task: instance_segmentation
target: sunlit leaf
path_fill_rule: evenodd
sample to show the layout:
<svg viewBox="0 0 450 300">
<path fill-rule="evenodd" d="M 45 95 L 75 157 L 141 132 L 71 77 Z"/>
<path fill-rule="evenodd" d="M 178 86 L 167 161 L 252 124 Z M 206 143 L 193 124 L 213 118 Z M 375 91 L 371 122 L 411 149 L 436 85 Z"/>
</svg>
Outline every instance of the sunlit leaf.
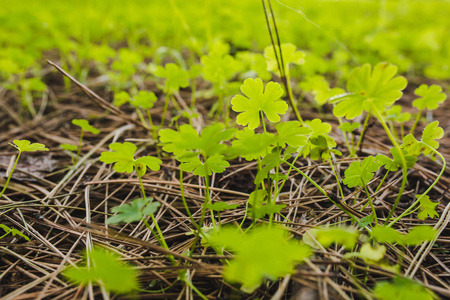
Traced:
<svg viewBox="0 0 450 300">
<path fill-rule="evenodd" d="M 373 177 L 375 172 L 381 167 L 381 163 L 377 162 L 374 157 L 370 156 L 364 159 L 361 163 L 357 161 L 351 163 L 349 167 L 345 171 L 345 177 L 343 183 L 349 187 L 362 186 L 366 185 Z"/>
<path fill-rule="evenodd" d="M 381 300 L 393 300 L 391 299 L 406 300 L 412 299 L 417 300 L 432 300 L 437 298 L 432 292 L 424 287 L 418 283 L 410 279 L 401 277 L 395 277 L 393 283 L 389 283 L 388 281 L 382 281 L 377 283 L 374 289 L 374 293 L 377 298 Z"/>
<path fill-rule="evenodd" d="M 44 146 L 46 145 L 39 143 L 31 143 L 30 141 L 26 140 L 14 140 L 13 143 L 15 144 L 9 144 L 19 150 L 19 152 L 27 152 L 42 151 L 46 151 L 50 150 Z"/>
<path fill-rule="evenodd" d="M 158 207 L 160 206 L 160 202 L 153 202 L 148 204 L 153 198 L 147 198 L 143 199 L 139 198 L 134 200 L 129 204 L 125 204 L 112 208 L 112 212 L 117 213 L 113 216 L 107 219 L 107 224 L 113 224 L 133 222 L 140 221 L 144 216 L 148 216 L 156 212 Z"/>
<path fill-rule="evenodd" d="M 442 87 L 437 85 L 433 85 L 429 86 L 425 84 L 421 84 L 414 92 L 415 94 L 421 97 L 413 101 L 412 105 L 420 110 L 428 109 L 429 110 L 434 110 L 438 108 L 439 104 L 445 101 L 447 97 L 445 93 L 442 92 Z"/>
<path fill-rule="evenodd" d="M 84 119 L 73 119 L 72 121 L 72 125 L 73 124 L 80 127 L 82 130 L 90 132 L 93 134 L 97 134 L 100 133 L 100 130 L 99 130 L 91 125 L 90 125 L 88 121 Z"/>
<path fill-rule="evenodd" d="M 440 217 L 438 216 L 440 215 L 436 212 L 436 208 L 439 204 L 439 202 L 434 202 L 429 199 L 429 196 L 425 195 L 418 194 L 417 193 L 416 198 L 421 198 L 420 201 L 420 205 L 418 215 L 417 215 L 419 219 L 424 220 L 428 218 Z"/>
</svg>

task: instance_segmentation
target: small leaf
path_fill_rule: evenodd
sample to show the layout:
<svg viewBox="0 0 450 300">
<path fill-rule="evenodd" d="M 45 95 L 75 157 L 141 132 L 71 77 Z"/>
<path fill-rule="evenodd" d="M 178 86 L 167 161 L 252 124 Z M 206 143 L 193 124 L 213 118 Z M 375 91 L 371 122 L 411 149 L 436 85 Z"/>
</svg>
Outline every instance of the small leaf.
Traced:
<svg viewBox="0 0 450 300">
<path fill-rule="evenodd" d="M 358 257 L 362 259 L 367 263 L 376 263 L 383 259 L 386 253 L 386 248 L 384 245 L 376 244 L 372 246 L 371 243 L 366 243 L 361 246 L 361 248 L 359 252 L 354 252 L 346 254 L 345 255 L 344 257 Z"/>
<path fill-rule="evenodd" d="M 391 171 L 396 171 L 402 166 L 402 162 L 401 157 L 397 149 L 395 148 L 391 148 L 390 151 L 393 157 L 393 160 L 388 157 L 384 155 L 377 155 L 375 158 L 378 162 L 388 170 Z M 414 156 L 407 155 L 407 151 L 403 150 L 402 151 L 406 162 L 406 166 L 409 170 L 409 168 L 413 168 L 415 163 L 418 159 Z"/>
<path fill-rule="evenodd" d="M 11 228 L 11 229 L 10 233 L 14 236 L 18 235 L 19 236 L 23 238 L 28 241 L 31 239 L 20 231 L 14 228 Z"/>
<path fill-rule="evenodd" d="M 77 150 L 77 146 L 76 145 L 68 144 L 60 144 L 60 147 L 65 150 L 71 151 L 75 151 Z"/>
<path fill-rule="evenodd" d="M 343 183 L 349 187 L 362 186 L 366 185 L 373 177 L 375 172 L 380 168 L 381 164 L 374 159 L 376 158 L 369 156 L 364 159 L 361 163 L 357 161 L 351 163 L 349 167 L 345 172 L 345 177 Z"/>
<path fill-rule="evenodd" d="M 445 93 L 442 92 L 442 87 L 437 85 L 433 85 L 429 86 L 425 84 L 421 84 L 414 92 L 415 94 L 422 97 L 413 101 L 412 105 L 420 110 L 428 109 L 429 110 L 434 110 L 438 108 L 439 104 L 445 101 L 447 97 Z"/>
<path fill-rule="evenodd" d="M 346 123 L 342 123 L 338 128 L 344 132 L 352 132 L 357 129 L 359 128 L 360 124 L 356 122 L 351 123 L 349 122 L 344 122 Z"/>
<path fill-rule="evenodd" d="M 306 81 L 300 83 L 300 86 L 304 91 L 309 92 L 314 96 L 314 100 L 320 105 L 325 104 L 329 99 L 333 97 L 344 93 L 345 91 L 340 88 L 330 88 L 328 83 L 323 76 L 316 75 L 307 78 Z"/>
<path fill-rule="evenodd" d="M 235 258 L 224 268 L 224 278 L 228 281 L 242 284 L 241 289 L 247 293 L 251 293 L 267 278 L 273 280 L 277 279 L 293 273 L 295 264 L 301 262 L 312 254 L 309 247 L 294 240 L 289 237 L 287 231 L 274 227 L 259 226 L 244 234 L 233 228 L 225 228 L 221 230 L 211 238 L 215 244 L 222 245 L 235 252 Z"/>
<path fill-rule="evenodd" d="M 372 214 L 367 216 L 366 216 L 360 219 L 359 223 L 358 221 L 358 226 L 361 228 L 363 228 L 368 225 L 372 223 L 374 220 L 374 215 Z"/>
<path fill-rule="evenodd" d="M 124 205 L 114 207 L 111 211 L 117 214 L 107 219 L 107 223 L 110 224 L 126 223 L 140 221 L 144 215 L 144 210 L 147 216 L 154 212 L 161 204 L 157 202 L 147 205 L 153 198 L 147 198 L 145 199 L 139 198 L 134 200 L 129 204 L 122 204 Z"/>
<path fill-rule="evenodd" d="M 94 134 L 96 134 L 100 133 L 100 131 L 91 125 L 90 125 L 88 121 L 83 119 L 73 119 L 72 121 L 72 125 L 73 124 L 80 127 L 82 129 L 86 131 L 90 132 Z"/>
<path fill-rule="evenodd" d="M 218 154 L 214 154 L 214 155 L 208 158 L 205 163 L 201 162 L 198 156 L 190 156 L 178 157 L 178 160 L 183 163 L 180 166 L 180 170 L 188 172 L 193 172 L 194 175 L 203 176 L 212 175 L 212 173 L 222 173 L 230 164 L 225 160 L 223 155 Z"/>
<path fill-rule="evenodd" d="M 432 300 L 437 298 L 432 292 L 424 287 L 418 283 L 408 278 L 399 277 L 395 277 L 393 284 L 386 281 L 382 281 L 377 283 L 374 289 L 374 293 L 377 299 L 384 300 L 390 300 L 394 299 L 405 300 L 411 299 L 418 300 Z"/>
<path fill-rule="evenodd" d="M 110 149 L 116 152 L 110 152 L 106 151 L 101 153 L 100 160 L 101 161 L 108 164 L 111 163 L 115 163 L 114 168 L 117 172 L 123 173 L 124 172 L 129 173 L 133 173 L 134 163 L 134 155 L 137 149 L 135 145 L 129 142 L 122 143 L 113 143 L 109 145 Z"/>
<path fill-rule="evenodd" d="M 288 43 L 284 43 L 280 45 L 283 58 L 283 62 L 286 70 L 291 63 L 299 65 L 303 64 L 304 62 L 305 53 L 301 51 L 297 51 L 295 45 Z M 266 58 L 267 66 L 267 70 L 274 73 L 279 74 L 278 65 L 273 46 L 271 45 L 264 48 L 264 57 Z M 280 53 L 278 45 L 276 45 L 275 48 L 276 49 L 278 58 L 280 57 L 279 54 Z"/>
<path fill-rule="evenodd" d="M 155 93 L 146 91 L 139 91 L 138 95 L 129 100 L 130 104 L 134 107 L 137 108 L 139 107 L 143 109 L 148 109 L 152 108 L 157 100 Z"/>
<path fill-rule="evenodd" d="M 189 77 L 187 71 L 183 70 L 177 65 L 172 63 L 168 63 L 164 67 L 158 66 L 154 74 L 159 77 L 166 78 L 165 85 L 165 92 L 168 94 L 172 94 L 176 92 L 181 88 L 186 88 L 189 84 Z"/>
<path fill-rule="evenodd" d="M 315 238 L 323 247 L 328 248 L 332 244 L 336 244 L 344 246 L 346 249 L 350 249 L 354 247 L 358 239 L 359 233 L 356 229 L 348 227 L 322 227 L 317 230 Z"/>
<path fill-rule="evenodd" d="M 408 155 L 417 156 L 423 152 L 424 156 L 433 153 L 433 149 L 437 149 L 440 143 L 435 140 L 440 139 L 444 136 L 444 130 L 440 127 L 438 121 L 434 121 L 426 126 L 423 132 L 421 141 L 417 141 L 413 135 L 409 134 L 405 136 L 402 143 L 401 148 L 407 151 Z"/>
<path fill-rule="evenodd" d="M 308 140 L 308 135 L 313 132 L 310 128 L 306 127 L 301 127 L 301 123 L 297 121 L 289 121 L 280 123 L 275 126 L 278 133 L 276 136 L 276 141 L 275 143 L 279 146 L 285 148 L 287 143 L 289 146 L 298 148 L 298 147 L 306 145 Z"/>
<path fill-rule="evenodd" d="M 436 211 L 436 208 L 439 204 L 439 202 L 432 202 L 429 198 L 429 196 L 425 195 L 418 194 L 417 193 L 416 198 L 421 198 L 420 201 L 420 205 L 418 215 L 417 215 L 419 219 L 424 220 L 428 218 L 429 217 L 430 218 L 439 217 L 439 215 Z"/>
<path fill-rule="evenodd" d="M 21 152 L 25 152 L 44 151 L 48 151 L 48 149 L 47 147 L 46 149 L 44 144 L 36 143 L 31 143 L 30 141 L 26 140 L 14 140 L 13 143 L 15 144 L 10 144 Z"/>
<path fill-rule="evenodd" d="M 63 272 L 64 276 L 74 283 L 81 285 L 86 285 L 93 282 L 103 286 L 108 291 L 123 294 L 132 292 L 138 288 L 138 275 L 137 270 L 133 268 L 128 264 L 121 262 L 116 254 L 99 248 L 93 248 L 88 255 L 84 255 L 84 260 L 87 261 L 87 257 L 89 257 L 90 264 L 85 263 L 83 266 L 77 268 L 73 267 L 69 267 Z"/>
<path fill-rule="evenodd" d="M 272 149 L 271 145 L 275 142 L 276 139 L 274 135 L 270 133 L 255 134 L 254 130 L 250 129 L 248 127 L 241 130 L 236 133 L 236 139 L 232 143 L 233 147 L 238 154 L 245 159 L 249 161 L 260 158 L 261 157 L 265 157 Z"/>
<path fill-rule="evenodd" d="M 129 102 L 130 100 L 130 96 L 127 92 L 123 91 L 117 93 L 116 94 L 115 92 L 113 104 L 118 107 L 122 106 L 124 104 Z"/>
<path fill-rule="evenodd" d="M 371 236 L 381 243 L 396 243 L 403 244 L 403 235 L 394 229 L 389 227 L 381 226 L 375 226 L 370 233 Z"/>
<path fill-rule="evenodd" d="M 135 166 L 140 176 L 141 176 L 145 175 L 147 167 L 151 169 L 152 171 L 156 171 L 160 170 L 160 165 L 162 162 L 161 160 L 155 157 L 149 156 L 145 156 L 139 158 L 135 160 Z"/>
<path fill-rule="evenodd" d="M 399 123 L 403 123 L 409 121 L 411 117 L 411 114 L 409 113 L 402 113 L 402 106 L 400 105 L 393 105 L 387 112 L 387 114 L 386 119 L 389 121 L 394 121 Z"/>
<path fill-rule="evenodd" d="M 345 117 L 348 119 L 352 119 L 362 114 L 363 110 L 367 111 L 371 111 L 371 104 L 372 102 L 379 111 L 384 111 L 386 107 L 391 105 L 402 96 L 402 90 L 407 86 L 407 80 L 400 76 L 394 77 L 397 71 L 397 67 L 387 63 L 379 63 L 372 69 L 371 64 L 366 64 L 361 67 L 356 68 L 350 73 L 347 85 L 347 90 L 349 94 L 341 98 L 339 103 L 334 107 L 333 112 L 336 117 Z"/>
<path fill-rule="evenodd" d="M 419 225 L 412 228 L 409 233 L 404 236 L 403 241 L 405 245 L 420 245 L 422 242 L 427 241 L 431 241 L 436 238 L 437 234 L 437 230 L 434 229 L 430 226 L 423 225 Z"/>
<path fill-rule="evenodd" d="M 240 125 L 245 126 L 248 124 L 248 129 L 254 129 L 258 127 L 261 121 L 260 116 L 260 111 L 262 111 L 271 122 L 280 122 L 280 114 L 286 113 L 288 107 L 285 101 L 280 99 L 284 92 L 279 84 L 274 82 L 269 82 L 264 89 L 262 80 L 259 78 L 254 79 L 248 78 L 241 87 L 242 93 L 248 97 L 237 95 L 233 97 L 231 101 L 233 110 L 239 113 L 235 121 Z"/>
<path fill-rule="evenodd" d="M 207 209 L 210 209 L 219 212 L 226 210 L 229 210 L 234 209 L 240 206 L 239 204 L 231 204 L 224 202 L 216 202 L 213 204 L 207 204 L 203 206 Z"/>
</svg>

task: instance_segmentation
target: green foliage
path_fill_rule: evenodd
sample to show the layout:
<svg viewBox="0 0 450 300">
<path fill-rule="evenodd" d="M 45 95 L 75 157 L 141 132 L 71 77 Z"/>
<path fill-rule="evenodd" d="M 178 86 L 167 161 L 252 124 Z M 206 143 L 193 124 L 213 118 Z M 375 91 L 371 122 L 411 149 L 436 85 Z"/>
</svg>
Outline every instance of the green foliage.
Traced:
<svg viewBox="0 0 450 300">
<path fill-rule="evenodd" d="M 257 128 L 261 122 L 260 115 L 261 110 L 265 114 L 269 121 L 274 122 L 280 122 L 280 115 L 286 113 L 288 106 L 286 102 L 280 99 L 284 92 L 279 84 L 274 82 L 269 82 L 264 89 L 262 80 L 259 78 L 254 79 L 248 78 L 241 87 L 241 91 L 246 97 L 239 95 L 234 96 L 231 101 L 232 107 L 233 110 L 239 113 L 236 120 L 239 125 L 246 126 L 248 123 L 248 128 L 253 129 Z"/>
<path fill-rule="evenodd" d="M 418 215 L 417 215 L 419 219 L 424 220 L 428 218 L 429 217 L 430 218 L 439 217 L 439 215 L 436 211 L 436 208 L 439 204 L 439 202 L 434 202 L 429 199 L 429 196 L 425 195 L 418 194 L 417 193 L 416 198 L 421 198 L 420 201 L 420 205 Z"/>
<path fill-rule="evenodd" d="M 308 230 L 309 231 L 303 235 L 303 241 L 312 247 L 317 248 L 317 245 L 309 235 L 310 235 L 320 244 L 327 249 L 332 244 L 336 244 L 344 246 L 347 249 L 352 249 L 358 241 L 359 233 L 356 229 L 348 227 L 321 227 L 319 228 L 315 228 Z"/>
<path fill-rule="evenodd" d="M 338 128 L 344 132 L 352 132 L 360 127 L 360 124 L 356 122 L 351 122 L 353 123 L 347 122 L 343 122 Z"/>
<path fill-rule="evenodd" d="M 186 88 L 189 84 L 189 77 L 188 73 L 177 65 L 172 63 L 168 63 L 164 67 L 158 66 L 154 74 L 159 77 L 166 78 L 165 85 L 165 92 L 168 94 L 172 94 L 176 92 L 181 88 Z"/>
<path fill-rule="evenodd" d="M 419 245 L 425 241 L 430 241 L 434 239 L 437 235 L 437 231 L 430 226 L 420 225 L 415 227 L 411 229 L 409 233 L 405 235 L 401 233 L 390 227 L 384 227 L 378 226 L 373 228 L 370 234 L 374 239 L 381 243 L 396 243 L 402 245 Z"/>
<path fill-rule="evenodd" d="M 121 91 L 114 94 L 114 99 L 113 104 L 118 107 L 122 106 L 124 104 L 129 102 L 130 100 L 130 96 L 127 92 L 123 91 Z"/>
<path fill-rule="evenodd" d="M 244 234 L 234 228 L 224 228 L 211 238 L 215 243 L 233 251 L 236 257 L 224 268 L 224 278 L 228 281 L 242 284 L 241 289 L 248 293 L 253 292 L 266 278 L 274 280 L 294 272 L 294 265 L 309 257 L 311 254 L 309 247 L 289 238 L 286 231 L 275 227 L 258 226 L 248 233 Z"/>
<path fill-rule="evenodd" d="M 213 154 L 207 158 L 205 162 L 202 162 L 198 156 L 187 155 L 183 155 L 176 158 L 181 162 L 180 170 L 188 172 L 193 172 L 194 175 L 203 176 L 212 175 L 212 173 L 222 173 L 228 166 L 229 168 L 229 163 L 225 160 L 225 156 L 220 154 Z"/>
<path fill-rule="evenodd" d="M 74 283 L 80 285 L 86 285 L 93 282 L 103 286 L 108 291 L 122 294 L 129 293 L 137 289 L 138 289 L 138 274 L 136 270 L 129 265 L 120 261 L 119 257 L 113 253 L 100 248 L 94 248 L 88 253 L 84 255 L 84 259 L 85 263 L 81 266 L 77 267 L 69 267 L 63 272 L 64 276 Z"/>
<path fill-rule="evenodd" d="M 375 157 L 376 161 L 380 162 L 382 166 L 384 166 L 387 170 L 392 171 L 396 171 L 402 166 L 402 162 L 401 157 L 397 149 L 395 148 L 391 148 L 390 151 L 392 155 L 392 159 L 384 155 L 379 154 Z M 406 163 L 407 168 L 413 168 L 416 161 L 417 161 L 417 157 L 408 155 L 406 151 L 402 150 Z"/>
<path fill-rule="evenodd" d="M 442 88 L 437 85 L 433 85 L 429 86 L 425 84 L 421 84 L 414 92 L 415 94 L 421 97 L 413 101 L 412 105 L 420 110 L 428 109 L 429 110 L 434 110 L 438 108 L 439 104 L 445 101 L 447 97 L 445 93 L 442 92 Z"/>
<path fill-rule="evenodd" d="M 132 173 L 135 168 L 139 176 L 143 176 L 146 172 L 147 167 L 154 171 L 158 171 L 162 162 L 160 159 L 150 156 L 146 156 L 136 159 L 134 157 L 137 147 L 133 144 L 129 142 L 125 142 L 123 143 L 113 143 L 109 145 L 109 148 L 115 152 L 106 151 L 101 153 L 100 160 L 101 161 L 107 164 L 114 163 L 114 170 L 120 173 Z"/>
<path fill-rule="evenodd" d="M 374 289 L 374 293 L 377 299 L 384 300 L 398 299 L 399 300 L 407 300 L 411 299 L 420 300 L 427 300 L 438 299 L 432 292 L 416 282 L 410 279 L 398 276 L 394 277 L 393 284 L 385 281 L 378 282 Z"/>
<path fill-rule="evenodd" d="M 129 204 L 124 204 L 120 206 L 113 207 L 111 211 L 117 214 L 107 219 L 107 224 L 116 224 L 124 222 L 124 223 L 140 221 L 143 217 L 148 216 L 156 212 L 161 203 L 157 202 L 150 203 L 154 198 L 147 198 L 143 199 L 139 198 L 134 200 Z"/>
<path fill-rule="evenodd" d="M 131 105 L 136 108 L 148 109 L 153 108 L 154 104 L 158 100 L 155 94 L 156 93 L 145 91 L 139 91 L 138 95 L 132 98 L 127 99 Z"/>
<path fill-rule="evenodd" d="M 393 105 L 388 111 L 387 109 L 386 118 L 389 121 L 394 121 L 399 123 L 403 123 L 409 121 L 411 117 L 411 114 L 409 113 L 402 113 L 402 106 L 400 105 Z"/>
<path fill-rule="evenodd" d="M 397 72 L 397 67 L 387 63 L 379 63 L 372 69 L 370 64 L 366 64 L 361 67 L 356 68 L 350 73 L 347 85 L 348 94 L 338 98 L 335 102 L 338 102 L 333 110 L 334 115 L 338 117 L 345 117 L 348 119 L 352 119 L 362 114 L 363 110 L 367 111 L 371 111 L 371 103 L 380 111 L 384 111 L 386 107 L 390 106 L 403 95 L 401 91 L 407 86 L 407 80 L 400 76 L 394 77 Z"/>
<path fill-rule="evenodd" d="M 421 141 L 417 141 L 413 135 L 409 134 L 404 138 L 402 143 L 401 148 L 406 150 L 409 155 L 414 156 L 418 156 L 423 152 L 424 156 L 433 153 L 432 149 L 436 149 L 439 147 L 439 143 L 436 139 L 441 139 L 444 135 L 444 131 L 439 125 L 439 121 L 434 121 L 426 126 L 422 134 Z"/>
<path fill-rule="evenodd" d="M 286 144 L 292 147 L 297 148 L 306 145 L 308 141 L 308 135 L 313 132 L 310 128 L 306 127 L 302 127 L 300 122 L 296 121 L 290 121 L 286 122 L 283 122 L 276 125 L 275 127 L 278 133 L 275 137 L 276 139 L 275 144 L 281 147 L 286 147 Z"/>
<path fill-rule="evenodd" d="M 328 135 L 331 131 L 332 127 L 330 124 L 323 122 L 319 119 L 314 119 L 310 121 L 305 121 L 305 127 L 309 127 L 313 132 L 309 135 L 309 141 L 303 148 L 301 152 L 304 157 L 310 154 L 312 159 L 322 159 L 326 161 L 330 158 L 330 153 L 334 152 L 340 156 L 340 151 L 329 151 L 337 145 L 333 138 Z"/>
<path fill-rule="evenodd" d="M 72 144 L 61 144 L 60 147 L 65 150 L 71 151 L 75 151 L 77 150 L 77 146 Z"/>
<path fill-rule="evenodd" d="M 6 235 L 10 234 L 13 236 L 19 236 L 23 238 L 28 241 L 31 239 L 20 231 L 14 228 L 11 228 L 3 224 L 0 224 L 0 228 L 4 231 L 5 231 L 5 234 L 1 235 L 0 234 L 0 239 L 4 238 Z"/>
<path fill-rule="evenodd" d="M 30 141 L 26 140 L 14 140 L 13 143 L 15 144 L 9 144 L 12 146 L 16 148 L 20 153 L 25 152 L 45 151 L 46 151 L 50 150 L 44 146 L 46 145 L 39 143 L 31 143 Z"/>
<path fill-rule="evenodd" d="M 314 96 L 314 100 L 320 105 L 324 104 L 331 98 L 338 95 L 345 93 L 344 89 L 338 88 L 330 88 L 328 83 L 324 77 L 325 76 L 315 75 L 316 76 L 307 77 L 306 81 L 301 82 L 299 86 L 306 92 L 310 93 Z"/>
<path fill-rule="evenodd" d="M 284 43 L 280 45 L 284 64 L 286 69 L 288 69 L 290 63 L 300 65 L 304 63 L 305 53 L 301 51 L 297 51 L 295 45 L 288 43 Z M 264 48 L 264 57 L 266 58 L 267 66 L 267 70 L 274 73 L 279 74 L 278 66 L 273 46 L 271 45 Z M 278 50 L 280 49 L 276 44 L 275 48 L 279 56 L 280 51 Z"/>
<path fill-rule="evenodd" d="M 254 181 L 255 185 L 262 183 L 264 179 L 268 177 L 269 173 L 272 169 L 276 168 L 283 163 L 283 161 L 281 155 L 281 147 L 277 147 L 272 149 L 272 152 L 264 157 L 261 163 L 264 167 L 260 170 L 258 172 L 256 177 Z"/>
<path fill-rule="evenodd" d="M 90 132 L 93 134 L 97 134 L 100 133 L 100 130 L 99 130 L 91 125 L 90 125 L 88 121 L 84 119 L 73 119 L 72 121 L 72 125 L 73 124 L 80 127 L 82 130 Z"/>
<path fill-rule="evenodd" d="M 204 205 L 205 208 L 213 210 L 219 212 L 221 212 L 225 210 L 231 210 L 236 208 L 240 206 L 239 204 L 232 204 L 225 202 L 216 202 L 212 204 L 209 204 L 211 203 Z"/>
<path fill-rule="evenodd" d="M 277 205 L 273 202 L 267 200 L 267 192 L 264 190 L 257 190 L 253 192 L 249 196 L 248 202 L 251 206 L 249 209 L 251 217 L 258 219 L 262 218 L 267 215 L 279 213 L 282 209 L 286 207 L 285 203 L 281 205 Z"/>
<path fill-rule="evenodd" d="M 365 186 L 373 177 L 375 172 L 381 167 L 381 163 L 375 160 L 375 157 L 371 156 L 367 156 L 361 163 L 357 161 L 351 163 L 349 167 L 345 172 L 345 177 L 343 183 L 349 187 L 361 186 Z"/>
<path fill-rule="evenodd" d="M 250 129 L 247 127 L 242 130 L 236 132 L 236 139 L 232 143 L 234 150 L 242 157 L 249 161 L 263 157 L 270 153 L 272 146 L 276 140 L 276 138 L 272 133 L 267 133 L 255 134 L 254 130 Z"/>
</svg>

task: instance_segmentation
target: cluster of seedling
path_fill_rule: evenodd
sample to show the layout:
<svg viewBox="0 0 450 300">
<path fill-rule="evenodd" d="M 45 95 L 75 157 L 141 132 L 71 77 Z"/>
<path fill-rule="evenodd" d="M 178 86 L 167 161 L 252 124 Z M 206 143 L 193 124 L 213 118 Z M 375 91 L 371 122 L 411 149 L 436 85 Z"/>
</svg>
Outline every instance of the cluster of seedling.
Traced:
<svg viewBox="0 0 450 300">
<path fill-rule="evenodd" d="M 114 103 L 118 106 L 128 103 L 135 109 L 141 123 L 159 143 L 158 157 L 148 156 L 136 157 L 137 146 L 129 142 L 109 144 L 110 151 L 102 152 L 99 160 L 106 164 L 114 164 L 113 169 L 119 173 L 135 173 L 139 179 L 141 196 L 130 203 L 113 208 L 107 224 L 143 222 L 164 249 L 169 247 L 154 215 L 161 204 L 148 196 L 142 180 L 148 169 L 155 171 L 160 169 L 163 153 L 170 154 L 178 161 L 181 198 L 192 223 L 195 236 L 192 248 L 186 255 L 192 256 L 199 241 L 219 254 L 229 251 L 235 254 L 235 258 L 225 262 L 224 278 L 230 282 L 240 284 L 243 291 L 251 293 L 266 279 L 274 280 L 295 272 L 294 265 L 310 258 L 314 248 L 325 249 L 332 244 L 341 245 L 350 251 L 343 257 L 349 260 L 359 258 L 368 263 L 401 275 L 400 266 L 388 264 L 385 257 L 386 245 L 394 244 L 403 247 L 437 239 L 437 231 L 427 226 L 416 226 L 404 235 L 391 227 L 404 217 L 417 211 L 420 219 L 439 217 L 436 208 L 438 203 L 431 201 L 428 195 L 443 174 L 447 162 L 437 150 L 444 131 L 436 121 L 426 126 L 419 141 L 414 135 L 423 111 L 436 109 L 447 97 L 437 85 L 422 85 L 414 92 L 420 97 L 412 103 L 419 110 L 409 133 L 405 135 L 404 124 L 412 116 L 401 112 L 401 107 L 393 104 L 400 98 L 407 83 L 406 79 L 396 75 L 397 67 L 387 63 L 380 63 L 373 67 L 368 64 L 356 68 L 349 74 L 346 89 L 331 88 L 323 77 L 313 77 L 300 86 L 313 95 L 318 105 L 331 103 L 346 144 L 348 157 L 356 159 L 345 169 L 343 181 L 336 165 L 336 157 L 343 155 L 331 135 L 332 125 L 319 119 L 305 120 L 301 117 L 291 84 L 289 68 L 291 64 L 303 64 L 305 55 L 290 44 L 267 48 L 264 54 L 266 67 L 256 72 L 264 77 L 267 71 L 276 73 L 284 69 L 285 87 L 274 81 L 265 82 L 260 78 L 246 78 L 240 88 L 241 92 L 228 99 L 229 92 L 233 90 L 231 79 L 240 68 L 238 61 L 228 54 L 229 48 L 219 43 L 210 54 L 201 58 L 202 68 L 187 70 L 176 64 L 171 63 L 155 68 L 153 73 L 163 81 L 164 108 L 160 119 L 153 117 L 151 111 L 158 99 L 155 93 L 131 87 L 129 93 L 118 89 L 115 93 Z M 291 176 L 299 173 L 351 219 L 348 227 L 335 226 L 314 228 L 305 233 L 301 242 L 293 239 L 286 230 L 274 223 L 277 215 L 282 216 L 286 204 L 277 203 L 283 187 Z M 210 187 L 212 175 L 224 172 L 232 160 L 239 157 L 257 163 L 257 173 L 254 182 L 255 188 L 248 199 L 244 217 L 238 227 L 221 226 L 220 211 L 236 209 L 239 205 L 212 201 Z M 130 292 L 138 288 L 137 272 L 106 251 L 95 248 L 87 254 L 86 266 L 65 270 L 65 276 L 78 284 L 97 282 L 107 290 L 120 293 Z M 212 85 L 218 100 L 213 109 L 217 122 L 203 128 L 200 132 L 192 125 L 195 118 L 195 92 L 192 93 L 192 107 L 182 107 L 189 110 L 188 123 L 174 129 L 164 128 L 169 105 L 180 106 L 178 91 L 189 86 L 195 91 L 195 78 L 201 73 Z M 407 183 L 407 172 L 422 154 L 441 158 L 442 170 L 425 192 L 416 196 L 417 200 L 396 217 L 392 218 Z M 390 156 L 380 155 L 360 158 L 356 156 L 371 118 L 375 118 L 380 123 L 391 143 Z M 373 197 L 382 187 L 389 173 L 400 171 L 402 175 L 399 191 L 389 215 L 381 220 L 375 210 Z M 329 164 L 336 179 L 337 193 L 327 191 L 295 165 L 302 156 Z M 185 172 L 200 177 L 205 187 L 204 200 L 200 219 L 196 220 L 190 211 L 184 195 L 183 178 Z M 399 294 L 399 286 L 408 286 L 426 299 L 434 297 L 429 291 L 413 282 L 399 276 L 393 283 L 381 282 L 374 288 L 374 295 L 385 300 L 386 293 Z M 366 205 L 370 205 L 372 213 L 362 218 L 339 200 L 346 197 L 343 185 L 367 193 Z M 81 128 L 79 145 L 60 145 L 63 149 L 68 150 L 74 166 L 78 162 L 85 132 L 98 134 L 99 130 L 91 126 L 87 120 L 72 120 L 73 124 Z M 4 194 L 22 152 L 47 150 L 44 145 L 16 140 L 13 145 L 19 152 L 0 196 Z M 207 299 L 190 281 L 189 271 L 181 270 L 178 278 L 192 288 L 202 298 Z M 386 172 L 373 193 L 368 190 L 375 175 L 383 166 Z M 112 69 L 127 73 L 127 61 L 134 61 L 128 53 L 122 52 L 124 65 L 117 65 Z M 281 121 L 289 111 L 289 104 L 282 98 L 286 94 L 297 120 Z M 230 109 L 237 114 L 236 119 L 239 129 L 230 124 Z M 180 266 L 182 262 L 171 255 L 166 256 L 174 266 Z M 15 230 L 1 225 L 7 234 L 20 234 Z M 364 116 L 363 124 L 346 122 Z M 259 62 L 260 55 L 245 59 Z M 357 139 L 354 132 L 359 129 L 361 138 Z M 281 166 L 288 166 L 287 172 L 281 172 Z M 281 69 L 279 59 L 282 55 L 284 61 Z M 358 246 L 358 240 L 364 240 L 362 246 Z M 396 124 L 400 125 L 400 134 L 396 129 Z"/>
</svg>

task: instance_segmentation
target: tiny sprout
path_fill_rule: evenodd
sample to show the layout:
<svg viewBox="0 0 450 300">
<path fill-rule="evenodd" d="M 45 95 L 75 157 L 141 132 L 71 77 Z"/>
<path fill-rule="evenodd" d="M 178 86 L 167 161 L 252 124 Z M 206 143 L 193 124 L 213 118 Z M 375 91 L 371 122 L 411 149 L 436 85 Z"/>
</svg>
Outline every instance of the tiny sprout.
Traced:
<svg viewBox="0 0 450 300">
<path fill-rule="evenodd" d="M 97 129 L 91 125 L 90 125 L 88 121 L 83 119 L 74 119 L 73 118 L 72 123 L 73 124 L 80 127 L 81 129 L 80 138 L 79 143 L 77 147 L 77 153 L 76 157 L 73 161 L 74 165 L 77 162 L 80 154 L 83 139 L 84 131 L 87 131 L 92 133 L 93 134 L 97 134 L 101 131 Z M 67 147 L 66 145 L 66 148 L 74 148 L 72 147 Z"/>
<path fill-rule="evenodd" d="M 3 189 L 0 193 L 0 197 L 3 195 L 7 187 L 21 155 L 24 152 L 46 151 L 48 151 L 48 147 L 47 149 L 44 144 L 36 143 L 31 143 L 30 141 L 26 140 L 14 140 L 12 145 L 11 143 L 10 145 L 16 148 L 19 152 L 16 159 L 14 164 L 10 172 L 6 182 Z"/>
</svg>

